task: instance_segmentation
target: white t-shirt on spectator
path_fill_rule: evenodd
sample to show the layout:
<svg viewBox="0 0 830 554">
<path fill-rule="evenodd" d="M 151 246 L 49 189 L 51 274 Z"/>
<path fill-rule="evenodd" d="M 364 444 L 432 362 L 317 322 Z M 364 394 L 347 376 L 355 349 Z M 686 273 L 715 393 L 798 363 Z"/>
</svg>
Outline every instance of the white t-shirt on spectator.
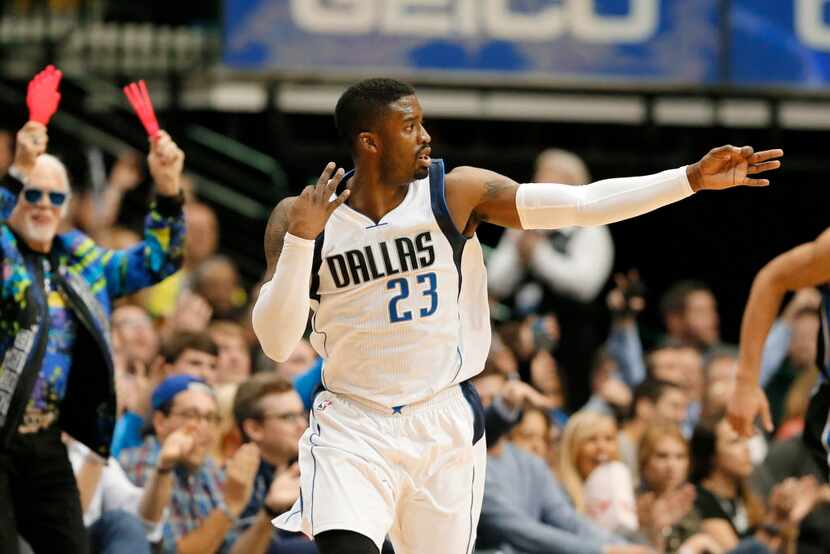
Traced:
<svg viewBox="0 0 830 554">
<path fill-rule="evenodd" d="M 136 486 L 131 482 L 116 459 L 111 457 L 102 471 L 100 480 L 88 507 L 83 516 L 85 526 L 89 526 L 95 523 L 105 511 L 122 510 L 136 515 L 144 523 L 148 541 L 154 543 L 161 541 L 163 533 L 163 528 L 169 512 L 169 508 L 165 508 L 162 518 L 158 523 L 151 522 L 141 519 L 138 515 L 138 510 L 144 490 Z M 67 445 L 69 459 L 75 474 L 79 472 L 86 458 L 91 452 L 86 446 L 77 441 L 70 439 Z"/>
<path fill-rule="evenodd" d="M 592 471 L 585 483 L 584 492 L 586 514 L 590 519 L 600 526 L 612 532 L 633 531 L 638 530 L 638 524 L 634 494 L 630 470 L 621 462 L 615 461 L 601 465 Z"/>
</svg>

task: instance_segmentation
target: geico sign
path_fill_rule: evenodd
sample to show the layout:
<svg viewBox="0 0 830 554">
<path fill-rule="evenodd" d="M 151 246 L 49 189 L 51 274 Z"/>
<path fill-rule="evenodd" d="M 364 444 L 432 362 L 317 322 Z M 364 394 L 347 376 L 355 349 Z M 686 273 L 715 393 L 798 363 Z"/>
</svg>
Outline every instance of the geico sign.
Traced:
<svg viewBox="0 0 830 554">
<path fill-rule="evenodd" d="M 659 0 L 629 0 L 627 14 L 610 16 L 597 13 L 594 0 L 566 0 L 533 12 L 520 12 L 510 8 L 511 0 L 291 0 L 292 16 L 299 27 L 310 33 L 341 34 L 364 34 L 376 32 L 387 35 L 414 35 L 424 37 L 474 37 L 522 41 L 550 41 L 567 33 L 580 40 L 595 43 L 633 43 L 647 41 L 655 32 L 659 18 Z"/>
<path fill-rule="evenodd" d="M 826 50 L 830 50 L 830 26 L 824 20 L 824 10 L 829 0 L 796 0 L 795 5 L 795 25 L 797 34 L 800 40 L 807 45 L 815 49 Z"/>
</svg>

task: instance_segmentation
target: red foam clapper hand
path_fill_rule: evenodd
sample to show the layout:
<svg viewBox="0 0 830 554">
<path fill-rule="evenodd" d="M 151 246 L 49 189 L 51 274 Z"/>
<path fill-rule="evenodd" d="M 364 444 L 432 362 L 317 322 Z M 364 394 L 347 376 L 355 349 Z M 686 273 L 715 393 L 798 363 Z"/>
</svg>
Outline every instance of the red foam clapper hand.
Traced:
<svg viewBox="0 0 830 554">
<path fill-rule="evenodd" d="M 159 131 L 159 125 L 156 116 L 145 82 L 142 80 L 137 83 L 131 83 L 123 88 L 124 92 L 133 108 L 143 125 L 149 137 L 154 139 L 157 138 Z"/>
<path fill-rule="evenodd" d="M 59 84 L 63 73 L 52 65 L 49 65 L 35 76 L 29 83 L 27 93 L 27 104 L 29 111 L 29 117 L 30 121 L 35 121 L 47 125 L 51 117 L 57 110 L 61 96 L 58 90 Z"/>
</svg>

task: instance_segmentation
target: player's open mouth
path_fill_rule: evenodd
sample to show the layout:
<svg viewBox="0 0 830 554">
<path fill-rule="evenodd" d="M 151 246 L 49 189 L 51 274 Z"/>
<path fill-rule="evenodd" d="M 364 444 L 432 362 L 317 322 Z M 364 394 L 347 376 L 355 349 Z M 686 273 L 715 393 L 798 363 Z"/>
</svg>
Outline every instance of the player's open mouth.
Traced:
<svg viewBox="0 0 830 554">
<path fill-rule="evenodd" d="M 431 149 L 424 149 L 426 150 L 422 151 L 418 157 L 418 160 L 423 163 L 427 165 L 431 163 L 430 153 L 431 155 Z"/>
</svg>

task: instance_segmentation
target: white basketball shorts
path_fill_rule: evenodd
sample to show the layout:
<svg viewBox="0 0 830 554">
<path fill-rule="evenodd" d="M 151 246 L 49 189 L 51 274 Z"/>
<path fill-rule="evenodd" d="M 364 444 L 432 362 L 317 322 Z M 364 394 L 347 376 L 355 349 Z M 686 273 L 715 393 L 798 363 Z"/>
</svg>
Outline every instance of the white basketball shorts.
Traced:
<svg viewBox="0 0 830 554">
<path fill-rule="evenodd" d="M 301 496 L 292 509 L 273 520 L 275 526 L 290 531 L 301 531 L 311 537 L 328 530 L 352 530 L 372 539 L 380 550 L 386 536 L 390 537 L 397 554 L 470 554 L 473 550 L 484 490 L 486 455 L 481 404 L 472 384 L 454 385 L 424 402 L 392 409 L 366 404 L 359 400 L 327 391 L 317 393 L 310 416 L 310 424 L 300 441 Z"/>
</svg>

